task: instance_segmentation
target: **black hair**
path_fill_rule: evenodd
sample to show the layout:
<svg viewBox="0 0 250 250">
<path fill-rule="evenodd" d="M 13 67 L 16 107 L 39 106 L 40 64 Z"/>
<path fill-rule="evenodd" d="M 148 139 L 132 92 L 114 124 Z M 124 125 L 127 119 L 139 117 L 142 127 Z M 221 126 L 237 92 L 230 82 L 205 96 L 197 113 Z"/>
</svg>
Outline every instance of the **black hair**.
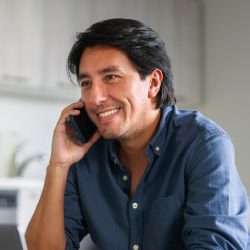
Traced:
<svg viewBox="0 0 250 250">
<path fill-rule="evenodd" d="M 76 41 L 73 46 L 68 57 L 67 64 L 67 72 L 70 79 L 72 80 L 72 75 L 76 75 L 77 79 L 79 75 L 79 67 L 81 56 L 85 48 L 94 46 L 100 44 L 113 46 L 125 52 L 126 54 L 138 71 L 142 80 L 143 80 L 156 69 L 161 69 L 163 76 L 163 78 L 160 89 L 155 100 L 156 108 L 163 108 L 167 106 L 170 106 L 176 103 L 172 81 L 173 77 L 171 67 L 171 62 L 167 54 L 166 48 L 164 43 L 157 33 L 149 27 L 139 21 L 130 19 L 119 18 L 111 19 L 98 22 L 89 27 L 85 32 L 76 33 Z"/>
</svg>

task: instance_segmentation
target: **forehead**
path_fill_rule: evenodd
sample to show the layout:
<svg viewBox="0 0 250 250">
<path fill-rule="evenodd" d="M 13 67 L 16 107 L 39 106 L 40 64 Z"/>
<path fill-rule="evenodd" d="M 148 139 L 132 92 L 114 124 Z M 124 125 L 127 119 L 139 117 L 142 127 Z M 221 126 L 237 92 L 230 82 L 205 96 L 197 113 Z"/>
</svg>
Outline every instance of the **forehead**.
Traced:
<svg viewBox="0 0 250 250">
<path fill-rule="evenodd" d="M 79 68 L 79 72 L 93 70 L 91 69 L 95 69 L 99 70 L 105 67 L 112 66 L 114 66 L 126 68 L 134 68 L 133 64 L 132 63 L 125 52 L 115 47 L 106 45 L 95 45 L 97 46 L 89 47 L 85 48 L 81 56 Z"/>
</svg>

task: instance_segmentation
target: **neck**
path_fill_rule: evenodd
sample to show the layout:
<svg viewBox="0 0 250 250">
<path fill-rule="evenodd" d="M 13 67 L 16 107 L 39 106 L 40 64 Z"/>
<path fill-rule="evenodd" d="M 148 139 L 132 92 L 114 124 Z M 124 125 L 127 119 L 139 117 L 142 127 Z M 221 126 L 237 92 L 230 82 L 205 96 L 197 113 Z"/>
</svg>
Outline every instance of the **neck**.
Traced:
<svg viewBox="0 0 250 250">
<path fill-rule="evenodd" d="M 138 166 L 138 162 L 145 162 L 147 161 L 146 154 L 146 150 L 148 145 L 157 132 L 158 130 L 160 120 L 161 116 L 161 112 L 160 109 L 158 109 L 153 111 L 150 117 L 152 117 L 151 118 L 142 131 L 139 135 L 134 138 L 132 138 L 125 140 L 120 140 L 119 143 L 119 150 L 118 148 L 119 159 L 123 166 L 127 168 L 131 168 L 131 166 L 133 167 L 136 163 Z"/>
</svg>

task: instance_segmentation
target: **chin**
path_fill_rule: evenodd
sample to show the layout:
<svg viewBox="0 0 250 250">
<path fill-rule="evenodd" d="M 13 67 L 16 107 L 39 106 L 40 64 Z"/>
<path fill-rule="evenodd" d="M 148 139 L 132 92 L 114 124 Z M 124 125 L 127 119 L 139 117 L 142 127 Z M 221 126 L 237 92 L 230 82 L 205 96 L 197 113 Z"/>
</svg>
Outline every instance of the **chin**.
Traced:
<svg viewBox="0 0 250 250">
<path fill-rule="evenodd" d="M 128 133 L 125 133 L 128 131 L 122 126 L 107 126 L 109 127 L 104 127 L 100 128 L 100 127 L 98 128 L 103 138 L 108 139 L 112 139 L 119 140 L 124 137 L 127 137 Z"/>
<path fill-rule="evenodd" d="M 103 138 L 108 139 L 116 139 L 120 137 L 115 133 L 113 132 L 115 131 L 111 131 L 103 130 L 105 131 L 100 131 L 101 134 Z"/>
</svg>

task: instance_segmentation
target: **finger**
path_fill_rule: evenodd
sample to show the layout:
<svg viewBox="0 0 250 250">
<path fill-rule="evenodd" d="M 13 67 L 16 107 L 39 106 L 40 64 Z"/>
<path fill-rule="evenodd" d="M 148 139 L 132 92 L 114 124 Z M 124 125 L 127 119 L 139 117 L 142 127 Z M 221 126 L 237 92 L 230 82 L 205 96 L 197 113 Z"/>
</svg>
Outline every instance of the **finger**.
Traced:
<svg viewBox="0 0 250 250">
<path fill-rule="evenodd" d="M 86 153 L 92 145 L 101 137 L 101 135 L 98 129 L 97 129 L 93 136 L 92 137 L 89 141 L 89 142 L 85 144 L 85 145 Z"/>
<path fill-rule="evenodd" d="M 68 122 L 66 123 L 65 124 L 66 134 L 71 138 L 75 137 L 76 136 L 76 132 L 71 123 L 72 122 Z"/>
<path fill-rule="evenodd" d="M 73 103 L 68 106 L 62 110 L 62 114 L 63 114 L 75 109 L 84 107 L 85 105 L 85 103 L 81 101 L 79 101 L 74 103 Z"/>
<path fill-rule="evenodd" d="M 84 102 L 79 102 L 81 101 L 74 103 L 66 107 L 61 113 L 60 119 L 63 123 L 71 121 L 69 119 L 70 114 L 75 116 L 80 114 L 80 111 L 76 108 L 80 108 L 84 107 Z"/>
<path fill-rule="evenodd" d="M 101 137 L 101 135 L 98 129 L 97 129 L 93 136 L 92 137 L 89 142 L 93 144 L 94 143 Z"/>
<path fill-rule="evenodd" d="M 62 124 L 60 125 L 70 123 L 70 115 L 76 116 L 80 114 L 80 111 L 78 110 L 70 110 L 68 111 L 64 111 L 62 112 L 60 117 L 58 121 L 58 124 Z"/>
</svg>

